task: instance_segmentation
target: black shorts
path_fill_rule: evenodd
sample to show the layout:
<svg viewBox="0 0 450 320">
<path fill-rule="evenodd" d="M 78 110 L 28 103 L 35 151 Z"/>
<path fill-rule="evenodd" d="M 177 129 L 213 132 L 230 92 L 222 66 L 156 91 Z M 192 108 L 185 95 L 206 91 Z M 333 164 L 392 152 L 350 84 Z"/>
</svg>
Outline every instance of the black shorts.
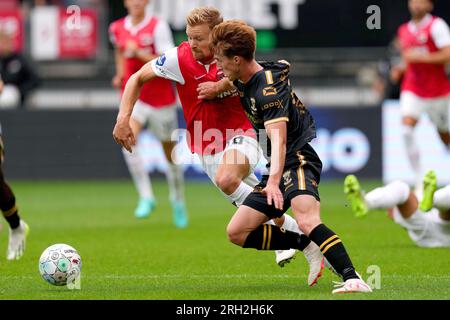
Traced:
<svg viewBox="0 0 450 320">
<path fill-rule="evenodd" d="M 308 145 L 309 148 L 302 148 L 301 153 L 302 156 L 297 165 L 287 168 L 285 168 L 279 186 L 283 195 L 284 203 L 283 211 L 276 209 L 274 205 L 268 205 L 266 196 L 261 193 L 262 189 L 266 186 L 269 176 L 264 174 L 260 183 L 256 186 L 254 190 L 245 200 L 243 204 L 263 213 L 271 219 L 280 217 L 290 208 L 292 199 L 299 195 L 311 195 L 318 201 L 320 201 L 318 186 L 320 182 L 320 177 L 322 164 L 319 158 L 313 149 Z"/>
</svg>

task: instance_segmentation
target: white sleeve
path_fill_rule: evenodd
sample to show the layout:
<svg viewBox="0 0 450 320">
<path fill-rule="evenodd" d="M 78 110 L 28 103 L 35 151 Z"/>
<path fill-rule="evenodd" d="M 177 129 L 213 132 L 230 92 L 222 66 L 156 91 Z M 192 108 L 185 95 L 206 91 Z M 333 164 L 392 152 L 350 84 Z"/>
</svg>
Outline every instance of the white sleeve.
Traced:
<svg viewBox="0 0 450 320">
<path fill-rule="evenodd" d="M 159 20 L 154 31 L 154 39 L 155 49 L 158 55 L 169 50 L 175 46 L 173 39 L 172 32 L 167 22 L 163 20 Z"/>
<path fill-rule="evenodd" d="M 153 70 L 157 76 L 177 82 L 184 85 L 185 81 L 183 77 L 179 66 L 178 53 L 178 47 L 175 47 L 166 51 L 161 55 L 157 58 L 154 59 L 150 62 Z"/>
<path fill-rule="evenodd" d="M 450 46 L 450 31 L 449 27 L 446 22 L 442 19 L 441 18 L 437 18 L 433 24 L 431 28 L 431 34 L 435 44 L 440 49 L 446 46 Z"/>
</svg>

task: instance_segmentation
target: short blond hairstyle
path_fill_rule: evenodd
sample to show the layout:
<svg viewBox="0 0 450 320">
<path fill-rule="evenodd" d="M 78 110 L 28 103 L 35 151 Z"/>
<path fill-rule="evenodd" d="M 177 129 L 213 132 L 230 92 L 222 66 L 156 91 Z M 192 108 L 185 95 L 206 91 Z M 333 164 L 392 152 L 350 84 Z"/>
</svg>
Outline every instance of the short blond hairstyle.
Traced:
<svg viewBox="0 0 450 320">
<path fill-rule="evenodd" d="M 187 25 L 191 27 L 202 24 L 207 24 L 212 29 L 223 21 L 223 18 L 219 10 L 213 7 L 199 7 L 192 9 L 186 18 Z"/>
<path fill-rule="evenodd" d="M 254 59 L 256 47 L 256 32 L 254 28 L 248 25 L 243 20 L 228 20 L 214 27 L 211 33 L 211 43 L 215 51 L 222 53 L 225 57 L 242 56 L 245 60 L 250 61 Z"/>
</svg>

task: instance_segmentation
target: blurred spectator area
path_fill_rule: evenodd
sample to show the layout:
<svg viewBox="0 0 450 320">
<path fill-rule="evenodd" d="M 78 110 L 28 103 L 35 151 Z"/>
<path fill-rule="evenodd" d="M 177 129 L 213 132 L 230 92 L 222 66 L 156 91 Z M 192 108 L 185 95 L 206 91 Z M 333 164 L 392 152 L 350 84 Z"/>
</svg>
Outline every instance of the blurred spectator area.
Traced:
<svg viewBox="0 0 450 320">
<path fill-rule="evenodd" d="M 387 48 L 398 26 L 408 20 L 407 1 L 391 1 L 387 0 L 369 1 L 302 0 L 292 1 L 296 7 L 288 8 L 281 5 L 287 1 L 229 0 L 225 1 L 207 1 L 221 8 L 227 18 L 237 15 L 257 28 L 259 48 L 256 57 L 261 60 L 287 60 L 292 63 L 291 80 L 305 104 L 319 106 L 324 105 L 367 106 L 377 104 L 381 98 L 372 87 L 377 77 L 379 62 L 387 58 Z M 111 79 L 114 74 L 113 50 L 108 37 L 108 24 L 126 14 L 122 0 L 0 0 L 0 13 L 20 5 L 24 24 L 23 53 L 30 58 L 43 82 L 40 87 L 29 100 L 28 108 L 118 108 L 119 93 L 111 88 Z M 46 7 L 65 9 L 74 4 L 94 13 L 95 39 L 95 48 L 90 52 L 85 46 L 65 48 L 56 53 L 48 50 L 49 46 L 32 39 L 36 30 L 33 12 Z M 200 1 L 153 0 L 152 9 L 166 17 L 171 25 L 177 44 L 184 39 L 184 28 L 180 23 L 185 17 L 179 11 Z M 368 30 L 366 23 L 369 16 L 365 9 L 377 2 L 381 8 L 381 30 Z M 450 1 L 440 1 L 436 8 L 437 13 L 450 23 Z M 252 8 L 233 13 L 233 7 L 252 4 Z M 269 9 L 272 19 L 264 19 L 257 14 L 266 14 Z M 273 21 L 273 26 L 257 24 Z M 74 52 L 83 58 L 70 57 Z M 44 14 L 43 22 L 51 24 Z M 36 52 L 40 52 L 41 58 L 36 58 Z M 257 10 L 255 15 L 247 10 Z M 43 23 L 38 21 L 41 28 Z"/>
</svg>

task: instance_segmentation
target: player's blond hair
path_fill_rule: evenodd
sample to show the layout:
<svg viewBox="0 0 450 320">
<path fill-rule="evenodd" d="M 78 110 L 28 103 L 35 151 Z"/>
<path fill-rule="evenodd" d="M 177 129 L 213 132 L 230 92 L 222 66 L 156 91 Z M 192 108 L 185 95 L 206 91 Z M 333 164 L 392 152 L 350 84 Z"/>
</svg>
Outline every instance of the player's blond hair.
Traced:
<svg viewBox="0 0 450 320">
<path fill-rule="evenodd" d="M 225 57 L 242 56 L 245 60 L 250 61 L 254 58 L 256 47 L 256 32 L 254 28 L 248 25 L 243 20 L 230 20 L 223 22 L 213 28 L 210 38 L 212 45 L 217 52 L 221 52 Z"/>
<path fill-rule="evenodd" d="M 213 7 L 197 7 L 190 11 L 190 12 L 186 18 L 186 22 L 188 26 L 192 27 L 193 26 L 204 24 L 208 24 L 211 29 L 222 22 L 223 18 L 219 10 Z"/>
</svg>

